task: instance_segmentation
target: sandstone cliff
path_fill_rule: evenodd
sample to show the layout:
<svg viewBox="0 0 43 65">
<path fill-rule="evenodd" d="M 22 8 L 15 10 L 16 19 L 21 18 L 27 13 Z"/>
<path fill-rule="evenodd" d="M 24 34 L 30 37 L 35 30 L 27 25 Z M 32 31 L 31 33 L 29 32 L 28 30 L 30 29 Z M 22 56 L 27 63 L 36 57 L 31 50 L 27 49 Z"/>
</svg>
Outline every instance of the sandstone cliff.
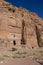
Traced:
<svg viewBox="0 0 43 65">
<path fill-rule="evenodd" d="M 43 20 L 35 13 L 33 13 L 29 11 L 24 8 L 21 7 L 17 8 L 17 7 L 10 4 L 10 3 L 3 1 L 5 0 L 0 0 L 0 46 L 2 44 L 3 45 L 7 43 L 8 45 L 12 43 L 13 44 L 14 42 L 14 46 L 16 41 L 16 45 L 20 45 L 24 44 L 25 45 L 29 48 L 42 47 L 43 47 Z"/>
</svg>

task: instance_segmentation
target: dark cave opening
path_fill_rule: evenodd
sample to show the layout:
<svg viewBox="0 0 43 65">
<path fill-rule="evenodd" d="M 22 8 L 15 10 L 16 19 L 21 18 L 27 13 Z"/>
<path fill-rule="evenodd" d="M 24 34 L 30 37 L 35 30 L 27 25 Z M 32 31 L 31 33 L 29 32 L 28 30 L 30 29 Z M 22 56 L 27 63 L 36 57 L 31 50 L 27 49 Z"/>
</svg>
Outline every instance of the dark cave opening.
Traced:
<svg viewBox="0 0 43 65">
<path fill-rule="evenodd" d="M 16 45 L 16 41 L 14 39 L 13 44 Z"/>
</svg>

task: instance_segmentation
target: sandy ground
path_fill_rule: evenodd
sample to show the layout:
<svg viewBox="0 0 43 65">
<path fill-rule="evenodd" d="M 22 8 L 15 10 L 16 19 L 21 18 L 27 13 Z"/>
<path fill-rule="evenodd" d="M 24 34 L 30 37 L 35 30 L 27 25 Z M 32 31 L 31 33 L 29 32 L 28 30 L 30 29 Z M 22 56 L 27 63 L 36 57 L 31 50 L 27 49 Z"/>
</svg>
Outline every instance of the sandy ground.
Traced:
<svg viewBox="0 0 43 65">
<path fill-rule="evenodd" d="M 21 56 L 21 58 L 4 57 L 5 59 L 4 60 L 1 60 L 3 57 L 0 57 L 0 65 L 41 65 L 41 64 L 36 61 L 37 61 L 32 59 L 33 56 L 30 55 L 30 56 L 27 56 L 25 58 L 22 58 L 22 55 L 18 54 L 16 55 L 16 54 L 14 56 L 16 56 L 17 57 L 17 55 L 19 56 L 19 55 Z M 30 51 L 25 50 L 28 53 L 30 54 L 31 53 L 32 54 L 33 53 L 33 55 L 35 55 L 35 56 L 40 57 L 40 55 L 43 56 L 43 49 L 40 50 L 39 48 L 38 52 L 36 52 L 35 50 L 30 52 Z M 13 52 L 10 51 L 7 51 L 5 49 L 0 49 L 0 54 L 3 54 L 4 53 L 6 55 L 6 52 L 8 53 L 7 56 L 12 54 Z M 23 50 L 20 49 L 19 52 L 23 51 L 24 52 L 24 49 Z M 17 50 L 17 52 L 19 51 Z M 39 51 L 41 52 L 39 53 Z M 25 56 L 26 54 L 24 54 Z M 40 54 L 40 53 L 42 53 Z M 15 53 L 15 52 L 14 52 Z M 13 55 L 12 55 L 13 56 Z M 39 59 L 40 60 L 40 59 Z M 42 65 L 43 65 L 43 64 Z"/>
<path fill-rule="evenodd" d="M 12 59 L 7 58 L 6 60 L 2 61 L 0 61 L 0 65 L 40 65 L 40 64 L 28 57 L 26 58 L 16 58 L 14 59 L 10 58 Z"/>
</svg>

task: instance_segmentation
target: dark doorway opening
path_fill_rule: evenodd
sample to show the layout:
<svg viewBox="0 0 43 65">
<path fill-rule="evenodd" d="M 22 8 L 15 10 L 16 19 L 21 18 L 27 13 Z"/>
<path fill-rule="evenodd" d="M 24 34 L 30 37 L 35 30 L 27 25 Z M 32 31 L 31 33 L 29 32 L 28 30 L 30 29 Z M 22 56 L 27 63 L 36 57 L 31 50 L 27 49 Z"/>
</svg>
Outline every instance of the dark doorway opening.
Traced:
<svg viewBox="0 0 43 65">
<path fill-rule="evenodd" d="M 16 45 L 16 41 L 14 39 L 13 44 Z"/>
</svg>

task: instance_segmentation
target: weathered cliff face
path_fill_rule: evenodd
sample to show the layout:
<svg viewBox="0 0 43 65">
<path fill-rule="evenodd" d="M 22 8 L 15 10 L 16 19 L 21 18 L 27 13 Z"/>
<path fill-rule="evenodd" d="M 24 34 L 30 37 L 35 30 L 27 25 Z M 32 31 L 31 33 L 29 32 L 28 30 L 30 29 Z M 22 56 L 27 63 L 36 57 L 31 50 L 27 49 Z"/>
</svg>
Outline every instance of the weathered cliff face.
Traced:
<svg viewBox="0 0 43 65">
<path fill-rule="evenodd" d="M 27 10 L 21 7 L 18 8 L 8 3 L 3 0 L 0 0 L 0 45 L 2 42 L 2 45 L 7 43 L 9 45 L 10 44 L 16 45 L 20 45 L 24 44 L 25 45 L 29 48 L 42 47 L 43 47 L 43 21 L 38 15 Z M 11 46 L 12 46 L 13 45 L 11 45 Z"/>
</svg>

